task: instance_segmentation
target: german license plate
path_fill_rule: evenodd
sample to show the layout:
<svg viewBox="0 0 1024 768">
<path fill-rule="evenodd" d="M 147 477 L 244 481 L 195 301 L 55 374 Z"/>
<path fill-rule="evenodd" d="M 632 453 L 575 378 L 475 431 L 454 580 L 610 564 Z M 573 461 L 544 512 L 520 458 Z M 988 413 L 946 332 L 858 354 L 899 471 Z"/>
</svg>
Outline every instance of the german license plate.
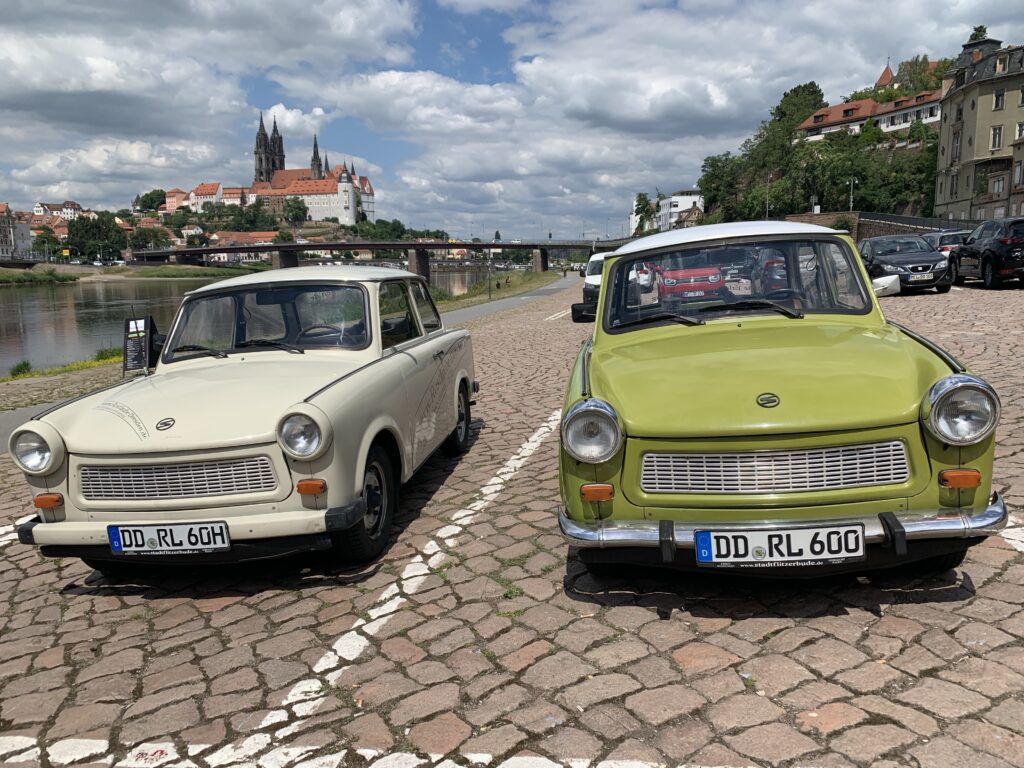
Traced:
<svg viewBox="0 0 1024 768">
<path fill-rule="evenodd" d="M 231 546 L 228 528 L 226 522 L 205 522 L 199 523 L 160 524 L 154 525 L 107 525 L 109 545 L 112 553 L 120 555 L 152 555 L 205 553 L 230 550 Z"/>
<path fill-rule="evenodd" d="M 919 281 L 928 280 L 932 279 L 932 274 L 929 272 L 923 273 L 915 274 L 911 275 L 909 279 L 912 281 Z"/>
<path fill-rule="evenodd" d="M 695 538 L 697 564 L 703 566 L 730 566 L 760 568 L 838 563 L 865 559 L 864 527 L 861 523 L 839 526 L 766 530 L 696 531 Z"/>
<path fill-rule="evenodd" d="M 705 291 L 684 291 L 683 294 L 684 297 L 701 297 L 705 295 Z"/>
</svg>

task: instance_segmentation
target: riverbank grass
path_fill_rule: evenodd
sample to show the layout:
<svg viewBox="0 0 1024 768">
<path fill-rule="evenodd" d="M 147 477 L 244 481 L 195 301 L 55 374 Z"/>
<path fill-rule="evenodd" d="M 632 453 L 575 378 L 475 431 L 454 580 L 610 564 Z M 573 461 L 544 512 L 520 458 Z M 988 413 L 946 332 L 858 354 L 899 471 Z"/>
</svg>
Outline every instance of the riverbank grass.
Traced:
<svg viewBox="0 0 1024 768">
<path fill-rule="evenodd" d="M 54 270 L 50 269 L 39 272 L 30 270 L 0 268 L 0 285 L 39 284 L 73 282 L 77 280 L 79 276 L 58 273 Z"/>
<path fill-rule="evenodd" d="M 33 370 L 30 361 L 21 361 L 10 369 L 8 377 L 0 377 L 0 382 L 12 381 L 27 378 L 50 376 L 90 369 L 122 362 L 123 352 L 120 347 L 111 347 L 97 350 L 93 359 L 75 362 L 40 370 Z"/>
<path fill-rule="evenodd" d="M 259 270 L 258 268 L 238 267 L 201 267 L 169 264 L 150 267 L 114 267 L 106 268 L 102 274 L 113 274 L 136 278 L 187 278 L 232 277 L 248 274 Z"/>
<path fill-rule="evenodd" d="M 431 287 L 431 293 L 440 311 L 447 312 L 521 294 L 554 282 L 562 276 L 555 270 L 539 273 L 528 271 L 516 270 L 514 271 L 492 272 L 490 279 L 481 281 L 472 286 L 466 293 L 454 297 L 439 288 Z M 488 284 L 491 288 L 491 295 L 488 299 Z M 500 287 L 496 286 L 500 281 Z"/>
</svg>

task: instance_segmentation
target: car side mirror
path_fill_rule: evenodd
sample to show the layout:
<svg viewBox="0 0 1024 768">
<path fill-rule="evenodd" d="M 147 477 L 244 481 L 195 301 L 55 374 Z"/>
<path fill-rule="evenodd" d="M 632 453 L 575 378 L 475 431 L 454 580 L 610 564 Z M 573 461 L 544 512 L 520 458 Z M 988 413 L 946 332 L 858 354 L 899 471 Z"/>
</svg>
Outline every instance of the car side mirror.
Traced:
<svg viewBox="0 0 1024 768">
<path fill-rule="evenodd" d="M 571 305 L 571 318 L 574 323 L 590 323 L 595 322 L 597 306 L 596 303 L 575 303 Z"/>
<path fill-rule="evenodd" d="M 881 297 L 893 295 L 900 293 L 900 279 L 898 275 L 889 275 L 872 280 L 872 286 L 875 297 Z"/>
<path fill-rule="evenodd" d="M 151 368 L 156 366 L 166 341 L 166 335 L 158 333 L 154 331 L 150 338 L 150 345 L 147 357 L 147 367 Z"/>
<path fill-rule="evenodd" d="M 973 237 L 969 237 L 964 240 L 963 244 L 970 245 L 968 244 L 973 244 L 975 241 Z"/>
</svg>

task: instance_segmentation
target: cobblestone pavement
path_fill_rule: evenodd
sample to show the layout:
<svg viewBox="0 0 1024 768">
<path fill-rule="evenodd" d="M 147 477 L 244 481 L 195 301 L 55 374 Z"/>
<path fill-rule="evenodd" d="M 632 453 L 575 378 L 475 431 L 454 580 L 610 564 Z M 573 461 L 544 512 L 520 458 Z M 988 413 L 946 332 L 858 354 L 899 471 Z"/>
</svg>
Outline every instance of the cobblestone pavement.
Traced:
<svg viewBox="0 0 1024 768">
<path fill-rule="evenodd" d="M 563 765 L 1003 766 L 1024 764 L 1024 558 L 1011 544 L 1019 529 L 974 548 L 962 569 L 941 576 L 885 575 L 787 583 L 628 570 L 616 579 L 588 575 L 555 533 L 557 415 L 567 371 L 588 327 L 572 325 L 563 313 L 575 289 L 472 324 L 482 390 L 475 411 L 475 443 L 461 462 L 431 461 L 405 488 L 396 538 L 383 561 L 362 571 L 345 570 L 326 559 L 190 572 L 149 572 L 110 582 L 74 560 L 46 560 L 0 533 L 0 759 L 12 765 L 222 766 L 410 768 L 415 765 L 537 767 Z M 888 315 L 932 336 L 996 384 L 1005 401 L 998 462 L 998 485 L 1017 511 L 1024 502 L 1021 354 L 1024 290 L 989 292 L 968 288 L 950 293 L 885 299 Z M 23 482 L 5 456 L 0 466 L 2 523 L 29 513 Z"/>
</svg>

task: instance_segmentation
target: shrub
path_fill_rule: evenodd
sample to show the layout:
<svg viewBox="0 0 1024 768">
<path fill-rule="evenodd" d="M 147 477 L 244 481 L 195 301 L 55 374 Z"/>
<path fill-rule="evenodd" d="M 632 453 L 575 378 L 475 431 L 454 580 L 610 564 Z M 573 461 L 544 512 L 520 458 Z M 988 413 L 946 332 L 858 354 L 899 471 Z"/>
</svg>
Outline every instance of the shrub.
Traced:
<svg viewBox="0 0 1024 768">
<path fill-rule="evenodd" d="M 845 215 L 836 216 L 832 223 L 832 228 L 838 230 L 845 230 L 852 234 L 855 226 L 855 222 L 852 217 Z"/>
<path fill-rule="evenodd" d="M 110 360 L 122 357 L 122 347 L 109 347 L 107 348 L 102 348 L 96 351 L 94 358 L 94 360 L 99 361 Z"/>
<path fill-rule="evenodd" d="M 26 360 L 23 360 L 10 368 L 9 375 L 13 377 L 25 376 L 32 372 L 32 366 L 30 362 Z"/>
</svg>

